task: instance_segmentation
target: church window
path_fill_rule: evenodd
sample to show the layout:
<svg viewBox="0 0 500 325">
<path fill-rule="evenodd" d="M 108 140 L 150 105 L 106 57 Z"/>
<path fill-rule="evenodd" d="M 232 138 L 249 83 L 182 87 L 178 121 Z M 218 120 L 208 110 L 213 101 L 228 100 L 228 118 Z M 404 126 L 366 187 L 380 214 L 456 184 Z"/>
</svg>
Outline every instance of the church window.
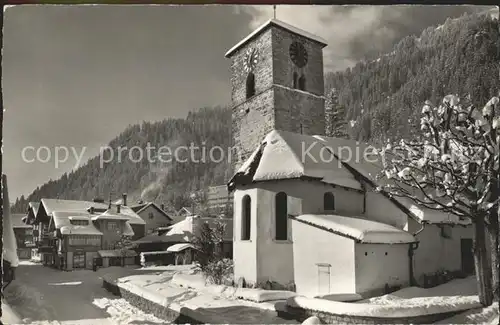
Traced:
<svg viewBox="0 0 500 325">
<path fill-rule="evenodd" d="M 295 71 L 293 74 L 293 88 L 296 89 L 297 89 L 298 85 L 298 75 Z"/>
<path fill-rule="evenodd" d="M 245 195 L 242 200 L 242 226 L 241 239 L 244 240 L 250 240 L 251 228 L 251 199 L 249 195 Z"/>
<path fill-rule="evenodd" d="M 250 72 L 247 77 L 246 82 L 246 99 L 248 99 L 255 95 L 255 77 L 253 73 L 251 72 Z"/>
<path fill-rule="evenodd" d="M 299 89 L 305 91 L 306 87 L 306 79 L 304 75 L 301 75 L 301 76 L 298 81 L 298 85 Z"/>
<path fill-rule="evenodd" d="M 335 199 L 333 193 L 329 192 L 325 192 L 327 193 L 324 193 L 324 210 L 327 211 L 334 211 L 335 209 Z"/>
<path fill-rule="evenodd" d="M 279 192 L 275 198 L 275 240 L 288 240 L 288 222 L 287 199 L 287 195 L 283 192 Z"/>
</svg>

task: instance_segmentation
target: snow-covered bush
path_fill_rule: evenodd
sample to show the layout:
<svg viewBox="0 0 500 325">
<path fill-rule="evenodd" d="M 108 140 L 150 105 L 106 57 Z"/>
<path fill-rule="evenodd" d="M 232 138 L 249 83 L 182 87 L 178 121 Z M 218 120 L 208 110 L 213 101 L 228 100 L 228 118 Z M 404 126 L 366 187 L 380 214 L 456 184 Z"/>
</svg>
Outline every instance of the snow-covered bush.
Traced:
<svg viewBox="0 0 500 325">
<path fill-rule="evenodd" d="M 209 282 L 213 284 L 220 285 L 224 283 L 228 279 L 232 278 L 233 272 L 233 261 L 230 259 L 224 258 L 226 259 L 215 260 L 208 263 L 206 267 L 204 272 L 206 277 Z"/>
</svg>

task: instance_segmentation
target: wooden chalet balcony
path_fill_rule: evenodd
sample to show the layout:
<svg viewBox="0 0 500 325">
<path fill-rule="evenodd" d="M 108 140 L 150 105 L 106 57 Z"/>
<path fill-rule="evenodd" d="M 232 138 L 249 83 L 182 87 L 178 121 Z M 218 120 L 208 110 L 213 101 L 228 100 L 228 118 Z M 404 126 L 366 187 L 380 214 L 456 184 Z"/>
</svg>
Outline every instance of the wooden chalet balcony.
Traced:
<svg viewBox="0 0 500 325">
<path fill-rule="evenodd" d="M 54 246 L 50 246 L 44 245 L 43 246 L 39 246 L 38 248 L 38 252 L 41 253 L 52 253 L 56 251 L 54 250 L 56 250 Z"/>
</svg>

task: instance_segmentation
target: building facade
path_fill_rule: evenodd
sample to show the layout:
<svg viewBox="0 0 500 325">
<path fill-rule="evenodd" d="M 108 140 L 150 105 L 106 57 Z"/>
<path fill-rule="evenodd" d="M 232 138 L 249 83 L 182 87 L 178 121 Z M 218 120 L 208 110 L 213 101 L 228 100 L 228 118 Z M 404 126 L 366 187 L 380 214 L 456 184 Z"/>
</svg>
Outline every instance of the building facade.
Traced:
<svg viewBox="0 0 500 325">
<path fill-rule="evenodd" d="M 20 259 L 31 259 L 32 248 L 34 247 L 33 240 L 33 228 L 31 225 L 27 225 L 23 220 L 26 216 L 23 214 L 11 214 L 12 223 L 17 245 L 17 254 Z"/>
<path fill-rule="evenodd" d="M 368 297 L 383 294 L 390 288 L 412 285 L 425 285 L 426 279 L 443 272 L 467 275 L 473 272 L 473 259 L 470 247 L 473 235 L 473 227 L 470 220 L 420 207 L 403 198 L 392 198 L 377 190 L 378 184 L 368 175 L 377 175 L 380 170 L 379 164 L 357 159 L 338 161 L 333 154 L 350 147 L 350 152 L 366 152 L 367 146 L 350 140 L 311 136 L 281 131 L 273 131 L 266 138 L 260 148 L 234 177 L 229 184 L 234 193 L 234 270 L 235 282 L 243 278 L 247 284 L 260 286 L 270 281 L 280 288 L 296 288 L 298 294 L 312 296 L 335 294 L 357 294 Z M 315 148 L 305 160 L 300 160 L 301 144 Z M 389 234 L 395 234 L 396 239 L 392 240 Z M 324 160 L 319 159 L 322 151 Z M 332 152 L 329 157 L 325 152 Z"/>
<path fill-rule="evenodd" d="M 39 236 L 38 247 L 43 263 L 63 270 L 84 269 L 92 269 L 97 263 L 101 266 L 131 264 L 135 263 L 135 252 L 129 251 L 123 244 L 135 236 L 134 229 L 140 229 L 144 234 L 145 222 L 128 207 L 117 204 L 107 204 L 100 202 L 42 199 L 34 222 L 42 232 Z"/>
<path fill-rule="evenodd" d="M 145 236 L 153 234 L 157 232 L 158 228 L 170 226 L 173 222 L 172 218 L 164 211 L 164 207 L 158 205 L 152 202 L 149 202 L 129 207 L 142 218 L 145 222 Z"/>
</svg>

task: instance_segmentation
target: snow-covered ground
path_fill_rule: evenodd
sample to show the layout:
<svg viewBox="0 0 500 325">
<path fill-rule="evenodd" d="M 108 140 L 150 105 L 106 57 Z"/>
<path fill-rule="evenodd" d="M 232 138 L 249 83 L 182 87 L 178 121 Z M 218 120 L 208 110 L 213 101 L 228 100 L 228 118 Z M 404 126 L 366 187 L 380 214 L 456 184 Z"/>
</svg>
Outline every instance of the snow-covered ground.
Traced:
<svg viewBox="0 0 500 325">
<path fill-rule="evenodd" d="M 21 260 L 19 263 L 19 265 L 39 265 L 41 262 L 34 260 Z"/>
<path fill-rule="evenodd" d="M 294 307 L 301 307 L 307 309 L 342 315 L 384 317 L 407 317 L 457 311 L 466 311 L 470 309 L 477 308 L 481 306 L 477 295 L 475 277 L 468 277 L 468 278 L 454 280 L 442 285 L 432 288 L 426 289 L 415 287 L 406 288 L 383 296 L 371 298 L 354 303 L 337 302 L 314 298 L 308 298 L 299 296 L 288 299 L 287 304 Z"/>
<path fill-rule="evenodd" d="M 167 322 L 152 315 L 145 313 L 131 305 L 124 299 L 114 299 L 100 298 L 93 301 L 94 305 L 98 306 L 100 308 L 105 310 L 110 316 L 109 320 L 115 324 L 119 325 L 124 324 L 136 324 L 140 323 L 155 324 L 166 324 Z"/>
<path fill-rule="evenodd" d="M 146 274 L 148 270 L 137 271 L 129 268 L 116 267 L 104 268 L 94 272 L 90 270 L 76 270 L 72 272 L 65 272 L 26 261 L 22 261 L 27 263 L 21 263 L 16 271 L 16 278 L 4 291 L 5 299 L 11 312 L 2 316 L 2 324 L 16 324 L 53 325 L 59 324 L 90 325 L 164 324 L 169 323 L 147 314 L 132 306 L 123 299 L 118 299 L 102 287 L 102 276 L 108 275 L 112 278 L 117 278 L 135 273 Z"/>
<path fill-rule="evenodd" d="M 205 279 L 202 274 L 198 273 L 197 274 L 180 272 L 174 275 L 171 281 L 171 284 L 181 287 L 198 290 L 198 292 L 202 292 L 216 296 L 220 296 L 229 299 L 240 299 L 259 303 L 269 301 L 285 300 L 296 295 L 296 293 L 288 291 L 270 290 L 243 288 L 237 288 L 228 286 L 220 285 L 207 284 Z"/>
<path fill-rule="evenodd" d="M 481 308 L 473 309 L 436 323 L 437 324 L 473 324 L 492 325 L 496 325 L 500 324 L 499 319 L 499 307 L 497 302 L 495 304 L 486 308 Z"/>
<path fill-rule="evenodd" d="M 193 270 L 185 270 L 181 272 L 166 271 L 160 274 L 135 275 L 121 278 L 117 281 L 117 285 L 124 289 L 151 301 L 177 311 L 185 306 L 195 313 L 203 313 L 205 320 L 212 315 L 218 314 L 209 323 L 220 323 L 223 316 L 224 324 L 239 321 L 243 323 L 291 323 L 276 316 L 276 305 L 284 307 L 284 299 L 296 294 L 284 291 L 275 292 L 253 289 L 238 289 L 231 287 L 219 285 L 206 285 L 204 278 Z M 265 301 L 260 303 L 256 301 Z"/>
</svg>

